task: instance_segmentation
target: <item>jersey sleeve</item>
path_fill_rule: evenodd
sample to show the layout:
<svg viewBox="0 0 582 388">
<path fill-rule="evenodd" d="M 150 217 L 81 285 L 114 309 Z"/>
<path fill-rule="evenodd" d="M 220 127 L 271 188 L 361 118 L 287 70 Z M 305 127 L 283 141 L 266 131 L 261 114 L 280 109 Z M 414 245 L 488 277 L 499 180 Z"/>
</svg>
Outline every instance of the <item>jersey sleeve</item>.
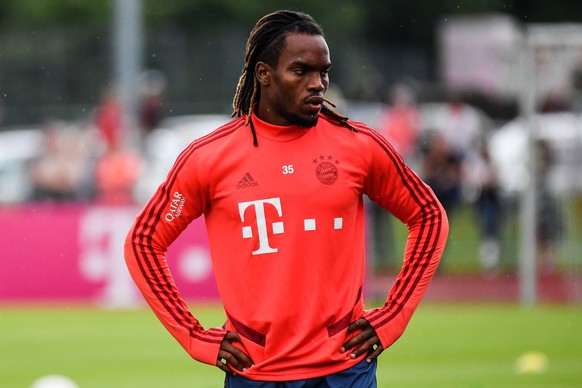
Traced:
<svg viewBox="0 0 582 388">
<path fill-rule="evenodd" d="M 436 271 L 439 262 L 445 247 L 448 231 L 448 221 L 445 211 L 431 189 L 403 161 L 401 157 L 383 137 L 372 131 L 370 138 L 371 167 L 366 183 L 366 192 L 370 198 L 407 225 L 408 235 L 405 247 L 403 264 L 394 284 L 389 293 L 386 302 L 382 307 L 366 311 L 364 316 L 374 328 L 384 348 L 388 348 L 402 335 Z"/>
<path fill-rule="evenodd" d="M 194 359 L 212 365 L 216 364 L 219 348 L 226 331 L 221 328 L 204 329 L 198 320 L 192 315 L 174 283 L 166 257 L 168 247 L 186 228 L 192 220 L 202 215 L 207 202 L 204 190 L 200 187 L 196 165 L 195 142 L 179 156 L 164 182 L 157 190 L 138 215 L 126 238 L 124 252 L 126 263 L 132 277 L 146 301 L 164 326 L 180 344 Z"/>
</svg>

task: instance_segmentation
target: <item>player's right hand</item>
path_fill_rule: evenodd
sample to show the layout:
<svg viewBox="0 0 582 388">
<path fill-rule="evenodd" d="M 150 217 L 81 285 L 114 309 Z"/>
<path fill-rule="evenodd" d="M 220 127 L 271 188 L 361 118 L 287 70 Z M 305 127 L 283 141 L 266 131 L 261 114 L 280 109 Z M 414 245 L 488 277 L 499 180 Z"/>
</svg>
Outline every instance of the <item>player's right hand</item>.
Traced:
<svg viewBox="0 0 582 388">
<path fill-rule="evenodd" d="M 233 345 L 233 343 L 239 343 L 244 349 L 238 333 L 232 332 L 228 332 L 225 336 L 221 344 L 217 359 L 216 366 L 227 373 L 236 373 L 236 371 L 244 371 L 252 366 L 253 366 L 253 361 L 245 352 L 238 347 Z"/>
</svg>

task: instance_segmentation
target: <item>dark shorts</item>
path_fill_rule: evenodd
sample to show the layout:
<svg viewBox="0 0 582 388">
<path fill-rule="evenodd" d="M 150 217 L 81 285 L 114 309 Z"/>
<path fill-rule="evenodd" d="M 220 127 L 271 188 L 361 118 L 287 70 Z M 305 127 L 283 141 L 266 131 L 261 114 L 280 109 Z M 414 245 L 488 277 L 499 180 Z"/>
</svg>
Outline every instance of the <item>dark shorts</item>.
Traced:
<svg viewBox="0 0 582 388">
<path fill-rule="evenodd" d="M 239 375 L 234 375 L 228 374 L 225 379 L 224 388 L 325 388 L 377 388 L 376 375 L 377 361 L 373 360 L 371 363 L 367 363 L 365 358 L 349 369 L 326 376 L 303 380 L 297 380 L 285 382 L 267 382 L 250 380 Z"/>
</svg>

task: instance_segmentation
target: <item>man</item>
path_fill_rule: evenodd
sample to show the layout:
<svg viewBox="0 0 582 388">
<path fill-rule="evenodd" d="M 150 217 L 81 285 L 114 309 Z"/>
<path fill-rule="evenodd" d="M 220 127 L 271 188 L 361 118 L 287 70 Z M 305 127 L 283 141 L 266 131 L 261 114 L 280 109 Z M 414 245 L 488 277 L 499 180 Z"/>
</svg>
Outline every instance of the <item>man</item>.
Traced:
<svg viewBox="0 0 582 388">
<path fill-rule="evenodd" d="M 195 360 L 217 366 L 226 373 L 226 387 L 297 387 L 302 386 L 375 387 L 376 358 L 401 336 L 437 267 L 448 234 L 447 216 L 431 190 L 411 171 L 384 138 L 361 123 L 354 122 L 328 108 L 324 95 L 329 83 L 330 55 L 322 30 L 310 16 L 292 11 L 277 11 L 260 19 L 248 38 L 246 60 L 234 100 L 234 120 L 206 136 L 194 141 L 179 157 L 163 183 L 138 216 L 127 238 L 125 252 L 128 267 L 140 290 L 162 323 Z M 173 282 L 164 254 L 169 246 L 191 221 L 201 215 L 205 218 L 214 273 L 227 318 L 223 328 L 204 329 L 188 309 Z M 409 226 L 409 233 L 403 267 L 383 307 L 364 311 L 362 292 L 365 266 L 364 193 Z"/>
</svg>

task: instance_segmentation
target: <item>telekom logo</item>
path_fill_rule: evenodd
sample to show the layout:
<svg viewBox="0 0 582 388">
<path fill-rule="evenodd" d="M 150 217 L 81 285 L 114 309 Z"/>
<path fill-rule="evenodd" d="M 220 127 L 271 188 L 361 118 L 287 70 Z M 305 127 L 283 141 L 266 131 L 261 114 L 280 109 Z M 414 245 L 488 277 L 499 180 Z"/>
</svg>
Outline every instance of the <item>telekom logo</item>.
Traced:
<svg viewBox="0 0 582 388">
<path fill-rule="evenodd" d="M 276 210 L 277 214 L 280 218 L 283 216 L 280 198 L 268 198 L 270 199 L 257 200 L 239 203 L 238 206 L 240 218 L 243 223 L 245 222 L 245 213 L 248 208 L 254 208 L 256 216 L 256 227 L 259 244 L 259 248 L 251 253 L 255 255 L 271 253 L 275 253 L 279 250 L 270 246 L 268 238 L 268 232 L 270 227 L 273 235 L 284 233 L 284 225 L 282 221 L 275 221 L 268 223 L 265 213 L 266 206 L 271 206 Z M 304 231 L 315 231 L 317 228 L 315 219 L 311 218 L 303 219 L 303 227 Z M 246 225 L 242 227 L 242 237 L 246 239 L 253 237 L 253 226 Z M 337 217 L 333 219 L 333 229 L 338 230 L 343 229 L 343 218 Z"/>
<path fill-rule="evenodd" d="M 256 224 L 259 241 L 259 248 L 251 253 L 255 255 L 278 252 L 277 248 L 272 248 L 269 244 L 267 232 L 268 232 L 268 228 L 265 213 L 265 206 L 270 205 L 275 208 L 279 217 L 282 217 L 282 212 L 280 198 L 270 198 L 270 199 L 251 201 L 238 204 L 240 217 L 243 223 L 245 220 L 244 215 L 247 208 L 253 206 L 256 213 L 257 226 Z M 279 221 L 271 224 L 273 234 L 280 234 L 284 232 L 283 222 Z M 253 231 L 251 226 L 243 226 L 242 230 L 243 238 L 253 238 Z"/>
</svg>

